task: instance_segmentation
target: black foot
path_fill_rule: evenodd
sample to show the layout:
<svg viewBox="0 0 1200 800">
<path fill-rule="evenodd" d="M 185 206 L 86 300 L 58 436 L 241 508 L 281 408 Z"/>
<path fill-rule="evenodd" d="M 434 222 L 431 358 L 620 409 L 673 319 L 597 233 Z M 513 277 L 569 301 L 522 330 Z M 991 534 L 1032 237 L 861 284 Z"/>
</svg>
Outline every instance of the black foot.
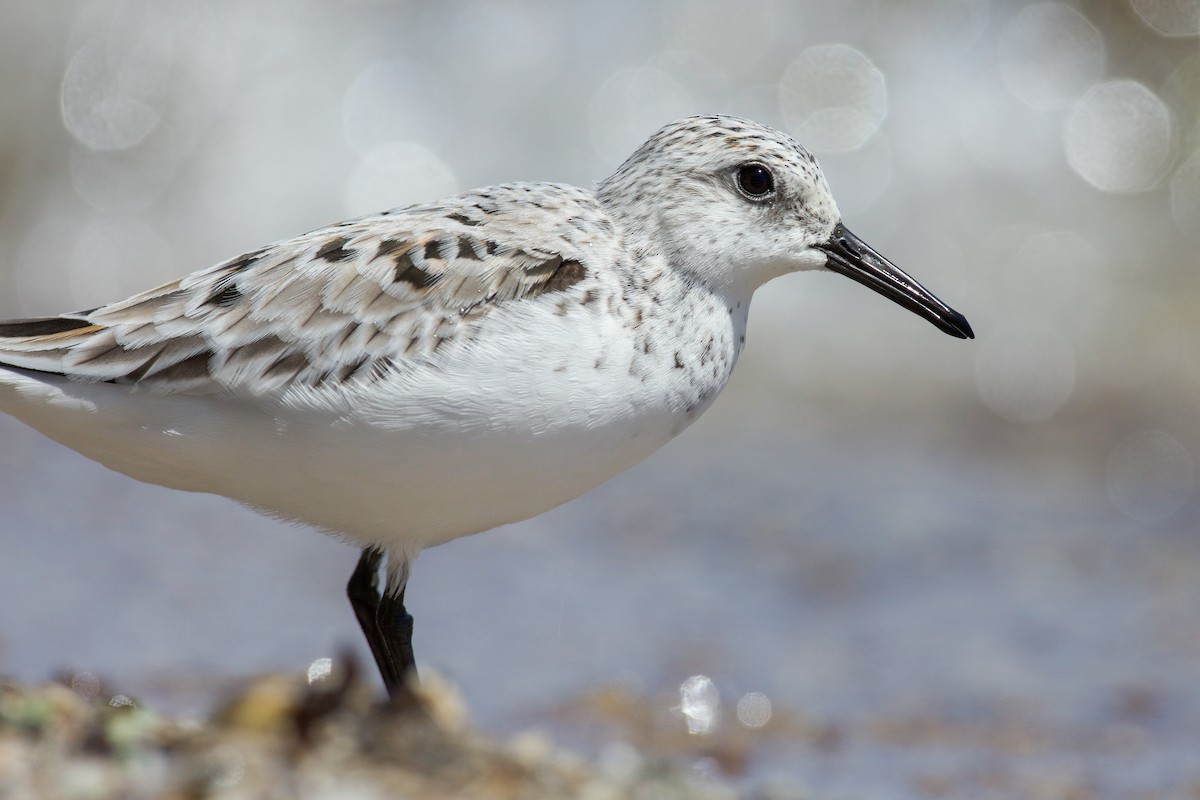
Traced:
<svg viewBox="0 0 1200 800">
<path fill-rule="evenodd" d="M 365 548 L 347 586 L 347 594 L 371 650 L 390 698 L 395 706 L 404 709 L 416 709 L 421 705 L 412 688 L 417 676 L 412 644 L 413 619 L 404 608 L 404 587 L 395 595 L 381 594 L 379 590 L 379 569 L 384 555 L 379 549 Z"/>
</svg>

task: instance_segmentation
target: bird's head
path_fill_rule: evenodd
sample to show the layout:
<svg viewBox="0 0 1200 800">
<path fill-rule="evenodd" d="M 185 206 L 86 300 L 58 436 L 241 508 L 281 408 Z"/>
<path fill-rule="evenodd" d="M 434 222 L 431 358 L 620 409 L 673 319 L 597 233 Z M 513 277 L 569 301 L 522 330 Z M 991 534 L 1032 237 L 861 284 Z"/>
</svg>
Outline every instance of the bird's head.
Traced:
<svg viewBox="0 0 1200 800">
<path fill-rule="evenodd" d="M 816 159 L 794 139 L 767 126 L 730 116 L 699 116 L 683 119 L 659 130 L 598 187 L 597 194 L 611 216 L 618 220 L 632 246 L 663 255 L 677 270 L 717 288 L 747 294 L 768 280 L 791 271 L 826 268 L 850 277 L 925 318 L 951 336 L 974 338 L 967 320 L 847 230 Z"/>
</svg>

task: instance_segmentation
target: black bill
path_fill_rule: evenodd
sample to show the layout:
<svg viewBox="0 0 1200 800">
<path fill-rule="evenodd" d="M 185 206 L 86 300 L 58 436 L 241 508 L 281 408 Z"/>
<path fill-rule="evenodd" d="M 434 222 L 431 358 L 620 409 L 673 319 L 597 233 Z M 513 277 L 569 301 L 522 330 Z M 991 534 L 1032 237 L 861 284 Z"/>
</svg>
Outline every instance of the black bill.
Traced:
<svg viewBox="0 0 1200 800">
<path fill-rule="evenodd" d="M 861 283 L 931 322 L 942 331 L 958 338 L 973 339 L 974 334 L 966 318 L 946 305 L 919 283 L 874 250 L 839 222 L 828 242 L 818 247 L 828 255 L 828 268 Z"/>
</svg>

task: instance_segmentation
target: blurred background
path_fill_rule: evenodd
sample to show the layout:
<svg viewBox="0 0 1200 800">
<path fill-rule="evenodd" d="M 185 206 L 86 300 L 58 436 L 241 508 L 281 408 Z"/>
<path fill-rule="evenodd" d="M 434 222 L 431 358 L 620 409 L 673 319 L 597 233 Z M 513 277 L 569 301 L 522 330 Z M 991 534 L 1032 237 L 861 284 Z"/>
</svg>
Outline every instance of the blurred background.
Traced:
<svg viewBox="0 0 1200 800">
<path fill-rule="evenodd" d="M 818 154 L 849 226 L 971 320 L 979 339 L 958 342 L 859 286 L 833 275 L 788 275 L 757 293 L 745 352 L 731 386 L 704 419 L 658 455 L 586 497 L 537 519 L 424 553 L 408 590 L 420 662 L 456 681 L 484 730 L 548 729 L 562 741 L 612 758 L 619 741 L 668 752 L 753 786 L 784 780 L 836 797 L 1176 797 L 1200 790 L 1200 502 L 1196 490 L 1200 381 L 1197 248 L 1200 232 L 1200 0 L 1074 3 L 985 0 L 539 3 L 535 2 L 7 1 L 0 7 L 0 317 L 23 317 L 98 306 L 272 241 L 342 219 L 510 179 L 596 183 L 661 124 L 692 113 L 738 113 L 786 129 Z M 199 714 L 228 683 L 261 670 L 298 670 L 348 644 L 368 659 L 342 591 L 357 554 L 338 542 L 256 516 L 226 500 L 145 486 L 104 470 L 8 419 L 0 419 L 0 673 L 38 681 L 66 670 L 85 685 L 98 675 L 160 707 Z"/>
</svg>

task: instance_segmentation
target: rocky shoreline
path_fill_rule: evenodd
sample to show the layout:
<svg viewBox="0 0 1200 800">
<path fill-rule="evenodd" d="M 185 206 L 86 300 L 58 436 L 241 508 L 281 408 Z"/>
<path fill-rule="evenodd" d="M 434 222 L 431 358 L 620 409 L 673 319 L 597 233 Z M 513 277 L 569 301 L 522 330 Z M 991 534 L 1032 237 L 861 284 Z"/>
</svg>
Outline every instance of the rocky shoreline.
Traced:
<svg viewBox="0 0 1200 800">
<path fill-rule="evenodd" d="M 731 787 L 661 758 L 642 755 L 631 746 L 595 763 L 559 750 L 543 736 L 528 733 L 502 742 L 471 729 L 455 690 L 433 677 L 421 688 L 429 714 L 399 714 L 380 702 L 352 662 L 342 662 L 318 676 L 269 675 L 253 679 L 221 701 L 207 720 L 182 720 L 161 716 L 127 696 L 109 691 L 90 678 L 34 685 L 0 680 L 0 797 L 16 800 L 56 798 L 361 798 L 561 800 L 681 799 L 724 800 L 737 796 Z"/>
</svg>

